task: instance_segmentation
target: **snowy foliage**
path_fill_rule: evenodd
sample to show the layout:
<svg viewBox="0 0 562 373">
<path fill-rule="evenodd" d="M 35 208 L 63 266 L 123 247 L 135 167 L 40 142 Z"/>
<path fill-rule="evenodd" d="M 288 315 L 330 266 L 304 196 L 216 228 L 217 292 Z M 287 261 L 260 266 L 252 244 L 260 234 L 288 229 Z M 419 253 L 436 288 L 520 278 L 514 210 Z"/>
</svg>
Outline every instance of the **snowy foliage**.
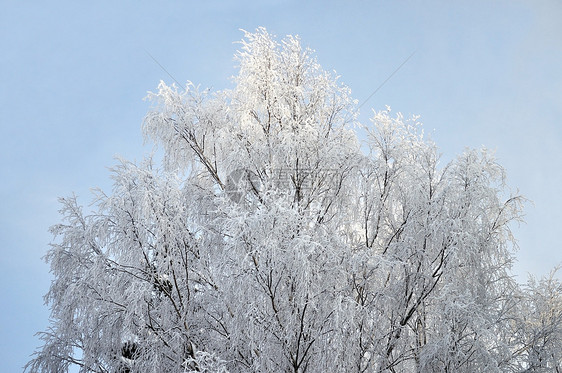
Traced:
<svg viewBox="0 0 562 373">
<path fill-rule="evenodd" d="M 210 93 L 188 83 L 186 91 L 163 83 L 149 96 L 155 106 L 145 118 L 144 133 L 165 151 L 164 167 L 158 170 L 149 159 L 140 165 L 122 160 L 111 170 L 115 185 L 111 194 L 96 192 L 95 211 L 85 215 L 74 197 L 62 199 L 62 223 L 51 227 L 55 238 L 47 256 L 54 278 L 46 300 L 52 311 L 52 326 L 40 336 L 44 343 L 26 367 L 31 372 L 60 372 L 75 364 L 84 372 L 297 372 L 546 372 L 562 370 L 562 285 L 552 276 L 520 287 L 510 276 L 514 244 L 509 224 L 520 219 L 522 198 L 508 194 L 503 170 L 488 150 L 468 150 L 442 167 L 436 145 L 425 137 L 417 118 L 406 119 L 387 110 L 374 113 L 371 125 L 356 124 L 355 103 L 348 88 L 319 66 L 311 50 L 302 47 L 296 36 L 279 42 L 262 28 L 253 33 L 247 32 L 237 55 L 240 70 L 232 90 Z M 356 131 L 365 131 L 364 141 L 360 141 Z"/>
</svg>

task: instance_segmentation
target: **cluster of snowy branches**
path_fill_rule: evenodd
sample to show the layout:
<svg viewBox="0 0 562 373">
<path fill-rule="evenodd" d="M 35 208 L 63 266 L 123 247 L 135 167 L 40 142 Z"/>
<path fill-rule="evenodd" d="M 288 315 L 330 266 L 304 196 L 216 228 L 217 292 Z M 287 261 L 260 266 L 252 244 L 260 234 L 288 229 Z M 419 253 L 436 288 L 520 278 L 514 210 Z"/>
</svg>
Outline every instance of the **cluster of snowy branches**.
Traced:
<svg viewBox="0 0 562 373">
<path fill-rule="evenodd" d="M 356 123 L 354 102 L 347 87 L 319 66 L 309 49 L 302 48 L 298 38 L 288 37 L 279 43 L 262 28 L 246 35 L 237 56 L 240 70 L 232 90 L 210 93 L 189 84 L 186 90 L 160 83 L 158 92 L 149 94 L 155 105 L 145 120 L 144 133 L 165 151 L 163 168 L 154 167 L 150 159 L 139 165 L 122 160 L 112 171 L 114 186 L 112 194 L 97 192 L 94 212 L 85 215 L 74 197 L 61 200 L 63 222 L 51 228 L 56 238 L 46 257 L 55 278 L 46 299 L 52 310 L 52 328 L 41 334 L 44 344 L 27 366 L 30 372 L 60 372 L 75 364 L 84 372 L 538 372 L 562 371 L 562 284 L 553 276 L 519 286 L 510 275 L 514 244 L 509 224 L 520 219 L 522 198 L 510 195 L 504 184 L 505 173 L 487 150 L 468 150 L 442 167 L 436 145 L 425 138 L 416 118 L 406 119 L 387 110 L 375 113 L 369 126 Z M 366 131 L 360 142 L 357 131 Z"/>
</svg>

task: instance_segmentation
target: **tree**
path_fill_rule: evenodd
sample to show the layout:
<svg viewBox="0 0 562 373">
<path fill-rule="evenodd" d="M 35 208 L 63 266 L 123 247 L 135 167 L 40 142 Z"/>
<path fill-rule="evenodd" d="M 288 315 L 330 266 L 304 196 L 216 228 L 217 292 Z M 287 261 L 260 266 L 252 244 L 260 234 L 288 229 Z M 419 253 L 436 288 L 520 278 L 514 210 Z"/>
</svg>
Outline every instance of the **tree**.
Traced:
<svg viewBox="0 0 562 373">
<path fill-rule="evenodd" d="M 514 244 L 508 223 L 521 219 L 522 197 L 507 194 L 504 172 L 487 150 L 468 150 L 441 168 L 437 146 L 423 134 L 417 119 L 391 115 L 390 109 L 374 113 L 370 127 L 356 123 L 356 106 L 348 88 L 319 66 L 312 53 L 291 35 L 279 43 L 263 28 L 246 34 L 236 58 L 241 66 L 234 89 L 211 93 L 189 83 L 186 90 L 160 83 L 158 92 L 148 95 L 155 104 L 143 123 L 144 133 L 165 151 L 161 170 L 149 159 L 140 165 L 123 160 L 112 170 L 114 185 L 111 195 L 97 190 L 94 211 L 85 215 L 74 197 L 61 199 L 63 223 L 51 227 L 56 238 L 46 257 L 55 278 L 46 299 L 52 310 L 52 328 L 40 334 L 44 344 L 27 366 L 30 372 L 60 372 L 75 363 L 84 372 L 514 372 L 537 367 L 560 367 L 560 304 L 553 280 L 523 290 L 509 276 Z"/>
<path fill-rule="evenodd" d="M 554 277 L 559 268 L 555 268 L 548 276 L 537 281 L 534 277 L 530 276 L 520 305 L 519 314 L 522 315 L 514 326 L 516 334 L 521 336 L 517 341 L 515 353 L 519 357 L 517 361 L 519 365 L 524 367 L 526 372 L 562 372 L 562 283 Z"/>
</svg>

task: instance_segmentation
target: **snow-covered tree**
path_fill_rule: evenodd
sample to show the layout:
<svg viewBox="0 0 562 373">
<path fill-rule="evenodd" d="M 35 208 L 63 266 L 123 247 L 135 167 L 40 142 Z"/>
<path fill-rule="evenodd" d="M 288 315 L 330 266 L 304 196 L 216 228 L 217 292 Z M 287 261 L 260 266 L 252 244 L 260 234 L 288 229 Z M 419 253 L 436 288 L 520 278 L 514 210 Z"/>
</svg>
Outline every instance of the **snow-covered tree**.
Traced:
<svg viewBox="0 0 562 373">
<path fill-rule="evenodd" d="M 544 278 L 537 280 L 531 276 L 525 288 L 519 310 L 520 316 L 514 326 L 514 334 L 518 335 L 516 347 L 514 354 L 519 358 L 516 360 L 518 365 L 524 367 L 526 372 L 562 372 L 562 283 L 554 277 L 558 268 Z"/>
<path fill-rule="evenodd" d="M 189 83 L 186 89 L 161 83 L 157 92 L 149 94 L 154 106 L 144 120 L 143 132 L 165 151 L 162 167 L 156 167 L 150 159 L 139 165 L 123 160 L 112 170 L 114 185 L 112 193 L 96 192 L 94 212 L 84 213 L 74 197 L 61 199 L 63 222 L 51 228 L 55 238 L 46 257 L 55 278 L 45 299 L 52 309 L 52 326 L 40 335 L 44 343 L 26 367 L 32 372 L 60 372 L 75 364 L 84 372 L 508 372 L 560 369 L 561 319 L 560 285 L 552 278 L 520 288 L 509 275 L 514 244 L 508 223 L 521 218 L 521 198 L 507 193 L 504 172 L 488 150 L 468 150 L 442 167 L 436 145 L 425 137 L 416 117 L 407 119 L 389 109 L 374 113 L 371 125 L 356 123 L 356 103 L 336 76 L 322 69 L 310 50 L 302 47 L 298 38 L 290 36 L 279 42 L 262 28 L 246 34 L 237 56 L 239 70 L 234 89 L 211 93 Z"/>
</svg>

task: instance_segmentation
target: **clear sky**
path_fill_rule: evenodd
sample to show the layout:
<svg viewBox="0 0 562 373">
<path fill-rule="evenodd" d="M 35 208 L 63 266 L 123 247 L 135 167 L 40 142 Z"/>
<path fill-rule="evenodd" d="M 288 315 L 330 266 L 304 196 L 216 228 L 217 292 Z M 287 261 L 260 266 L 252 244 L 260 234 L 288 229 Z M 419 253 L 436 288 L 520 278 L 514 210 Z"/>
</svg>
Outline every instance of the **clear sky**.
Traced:
<svg viewBox="0 0 562 373">
<path fill-rule="evenodd" d="M 540 1 L 315 1 L 89 1 L 1 1 L 0 17 L 0 196 L 0 279 L 0 368 L 4 372 L 17 372 L 23 366 L 39 342 L 32 334 L 47 327 L 49 314 L 41 299 L 51 283 L 47 265 L 41 261 L 51 239 L 47 227 L 58 222 L 57 197 L 76 193 L 86 206 L 91 200 L 89 188 L 97 186 L 109 191 L 111 185 L 107 168 L 114 164 L 114 155 L 139 160 L 152 148 L 144 143 L 139 129 L 150 104 L 143 100 L 148 90 L 155 90 L 160 79 L 173 82 L 145 53 L 150 52 L 176 79 L 218 89 L 230 87 L 229 77 L 236 73 L 232 56 L 244 29 L 251 31 L 262 25 L 275 35 L 300 34 L 304 44 L 316 50 L 318 59 L 325 69 L 335 69 L 361 103 L 413 52 L 417 53 L 362 108 L 360 120 L 367 121 L 371 107 L 380 111 L 386 105 L 405 114 L 418 114 L 443 153 L 444 162 L 463 150 L 465 146 L 495 149 L 500 162 L 507 170 L 509 185 L 534 202 L 526 206 L 526 224 L 512 227 L 521 247 L 514 273 L 524 282 L 527 271 L 541 276 L 562 261 L 560 238 L 562 231 L 562 121 L 562 0 Z"/>
</svg>

